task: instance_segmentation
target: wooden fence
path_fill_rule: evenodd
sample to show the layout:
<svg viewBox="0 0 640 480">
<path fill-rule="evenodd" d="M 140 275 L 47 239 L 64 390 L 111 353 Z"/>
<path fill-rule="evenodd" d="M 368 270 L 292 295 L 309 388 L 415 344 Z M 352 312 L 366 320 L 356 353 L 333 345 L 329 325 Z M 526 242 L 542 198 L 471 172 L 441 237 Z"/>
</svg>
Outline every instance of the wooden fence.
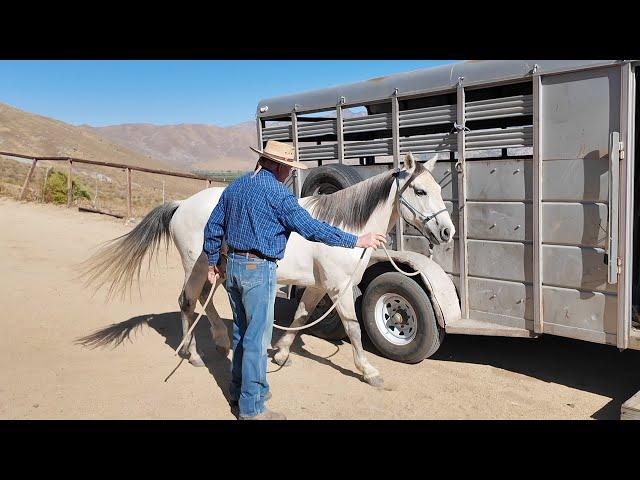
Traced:
<svg viewBox="0 0 640 480">
<path fill-rule="evenodd" d="M 71 207 L 73 200 L 72 178 L 73 172 L 73 163 L 85 164 L 116 168 L 126 172 L 127 219 L 132 216 L 131 171 L 136 171 L 205 181 L 207 186 L 210 187 L 213 180 L 207 177 L 179 172 L 174 172 L 165 170 L 148 168 L 115 163 L 90 160 L 71 157 L 41 157 L 10 152 L 6 152 L 0 151 L 0 155 L 10 157 L 27 159 L 31 159 L 32 163 L 20 193 L 20 200 L 24 199 L 26 194 L 27 188 L 36 169 L 37 161 L 51 161 L 66 162 L 68 166 L 67 185 L 67 207 Z"/>
</svg>

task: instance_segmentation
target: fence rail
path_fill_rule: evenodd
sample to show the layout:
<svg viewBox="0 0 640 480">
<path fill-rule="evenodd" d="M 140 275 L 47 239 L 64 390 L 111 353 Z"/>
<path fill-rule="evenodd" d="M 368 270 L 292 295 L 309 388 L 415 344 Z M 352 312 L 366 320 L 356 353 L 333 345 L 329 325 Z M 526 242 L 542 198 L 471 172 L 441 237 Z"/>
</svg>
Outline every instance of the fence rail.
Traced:
<svg viewBox="0 0 640 480">
<path fill-rule="evenodd" d="M 38 161 L 52 161 L 67 162 L 68 166 L 67 191 L 67 207 L 71 207 L 73 200 L 72 177 L 72 167 L 74 163 L 116 168 L 126 171 L 127 175 L 126 196 L 127 194 L 127 218 L 131 218 L 132 208 L 131 179 L 131 171 L 136 171 L 183 178 L 206 181 L 209 188 L 214 180 L 208 177 L 179 172 L 116 163 L 91 160 L 73 157 L 39 156 L 29 155 L 12 152 L 8 152 L 0 151 L 0 156 L 28 159 L 32 160 L 32 164 L 22 187 L 19 197 L 22 201 L 25 197 L 28 186 L 35 171 L 36 167 Z"/>
</svg>

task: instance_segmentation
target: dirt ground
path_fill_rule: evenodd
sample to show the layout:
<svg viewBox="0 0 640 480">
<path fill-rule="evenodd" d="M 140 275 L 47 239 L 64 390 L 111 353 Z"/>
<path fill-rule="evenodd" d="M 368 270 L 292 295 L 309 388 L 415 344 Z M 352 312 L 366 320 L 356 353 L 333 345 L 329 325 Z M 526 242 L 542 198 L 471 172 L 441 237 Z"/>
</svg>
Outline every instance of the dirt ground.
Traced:
<svg viewBox="0 0 640 480">
<path fill-rule="evenodd" d="M 179 360 L 172 351 L 180 341 L 181 329 L 177 301 L 184 275 L 174 246 L 143 279 L 131 300 L 105 302 L 105 291 L 86 291 L 77 279 L 76 264 L 88 257 L 99 243 L 125 233 L 130 229 L 117 219 L 57 207 L 0 199 L 0 252 L 0 284 L 3 333 L 0 337 L 0 419 L 234 419 L 226 400 L 230 362 L 216 352 L 208 332 L 208 322 L 203 318 L 195 332 L 207 368 L 196 368 L 186 362 L 165 382 Z M 356 372 L 349 343 L 333 343 L 302 334 L 294 344 L 291 367 L 280 368 L 271 362 L 268 376 L 273 394 L 269 406 L 292 419 L 619 419 L 620 405 L 640 388 L 640 352 L 547 336 L 535 340 L 448 335 L 437 355 L 416 365 L 397 363 L 378 356 L 372 346 L 366 345 L 371 363 L 379 369 L 387 383 L 382 391 L 366 385 Z M 89 349 L 75 344 L 73 340 L 122 321 L 142 324 L 120 347 Z M 215 303 L 228 325 L 231 312 L 224 290 L 215 294 Z M 292 311 L 289 302 L 278 300 L 276 319 L 285 324 Z"/>
</svg>

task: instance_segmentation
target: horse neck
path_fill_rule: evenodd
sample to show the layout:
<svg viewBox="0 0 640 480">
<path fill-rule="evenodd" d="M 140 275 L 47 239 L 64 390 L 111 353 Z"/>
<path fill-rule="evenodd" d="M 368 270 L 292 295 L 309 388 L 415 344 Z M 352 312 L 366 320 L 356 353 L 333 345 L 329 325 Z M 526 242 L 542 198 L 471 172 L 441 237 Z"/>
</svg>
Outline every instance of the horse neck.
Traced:
<svg viewBox="0 0 640 480">
<path fill-rule="evenodd" d="M 388 233 L 395 225 L 398 218 L 398 211 L 396 203 L 396 199 L 398 186 L 396 182 L 394 182 L 390 190 L 388 199 L 385 201 L 376 208 L 360 233 L 375 232 L 381 232 Z"/>
</svg>

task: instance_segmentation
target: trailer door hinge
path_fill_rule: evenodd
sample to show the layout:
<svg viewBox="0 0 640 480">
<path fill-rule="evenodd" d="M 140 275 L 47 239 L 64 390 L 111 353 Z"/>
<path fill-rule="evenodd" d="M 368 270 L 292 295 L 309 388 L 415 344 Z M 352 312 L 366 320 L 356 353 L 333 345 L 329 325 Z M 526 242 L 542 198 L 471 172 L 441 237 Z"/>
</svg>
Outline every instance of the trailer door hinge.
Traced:
<svg viewBox="0 0 640 480">
<path fill-rule="evenodd" d="M 625 156 L 624 151 L 624 144 L 623 142 L 619 142 L 619 158 L 620 160 L 624 160 Z"/>
<path fill-rule="evenodd" d="M 621 257 L 617 257 L 617 273 L 622 273 L 622 259 Z"/>
</svg>

